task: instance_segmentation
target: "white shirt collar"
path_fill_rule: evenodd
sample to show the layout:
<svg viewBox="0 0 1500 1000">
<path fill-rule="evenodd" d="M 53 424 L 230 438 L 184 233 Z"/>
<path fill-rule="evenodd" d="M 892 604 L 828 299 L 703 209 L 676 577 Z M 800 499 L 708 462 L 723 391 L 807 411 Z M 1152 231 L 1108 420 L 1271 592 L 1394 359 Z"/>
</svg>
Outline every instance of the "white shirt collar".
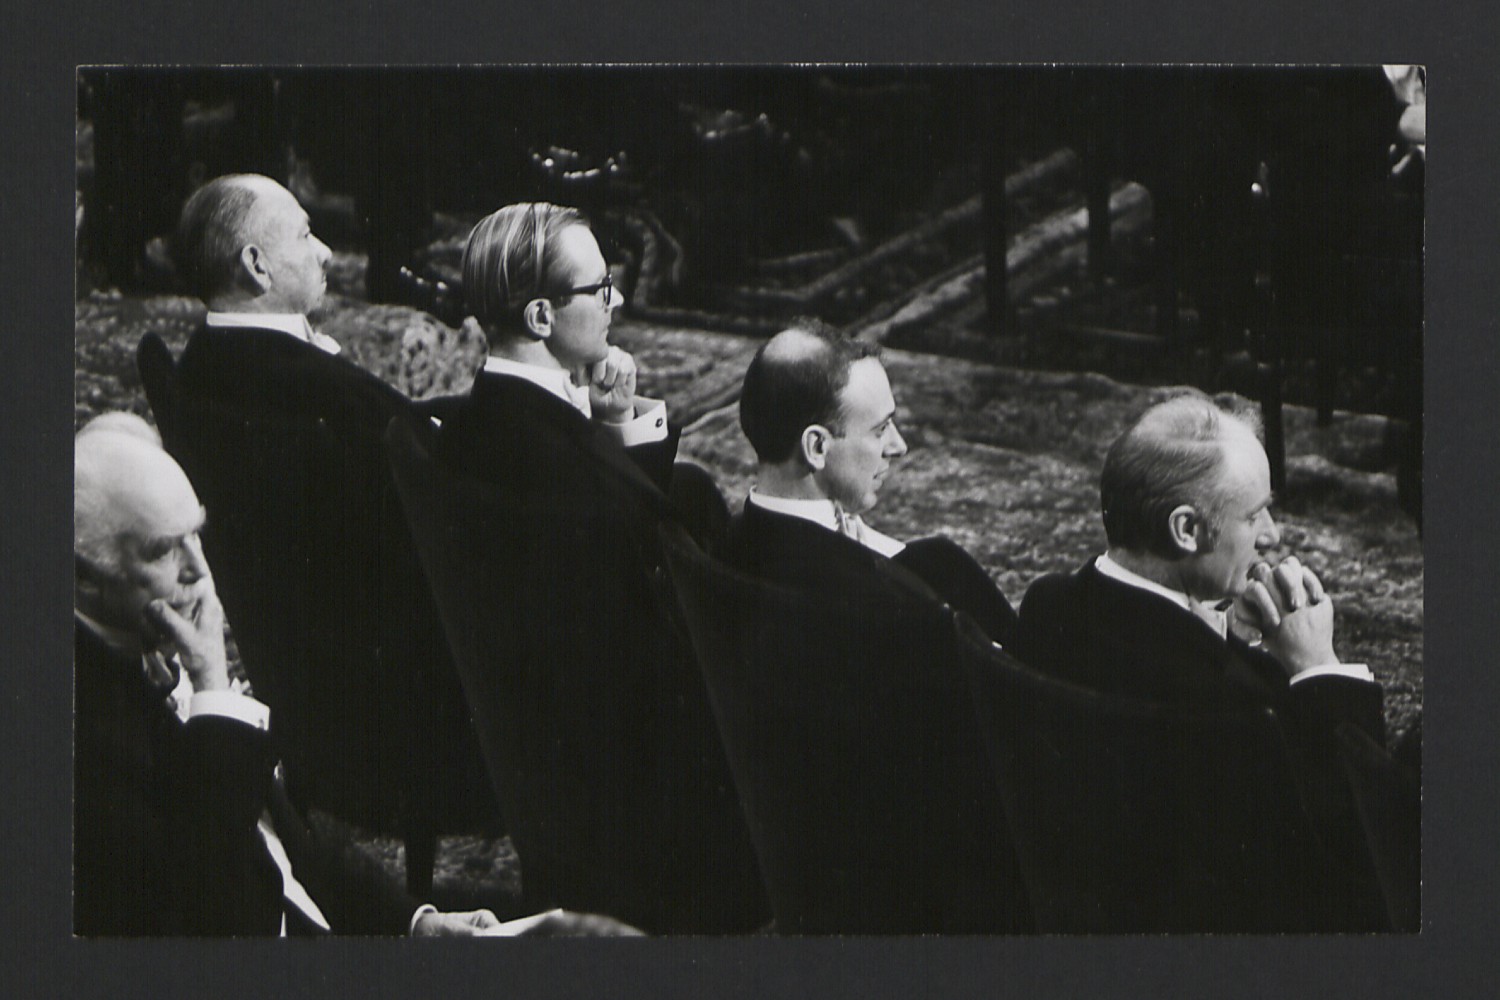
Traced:
<svg viewBox="0 0 1500 1000">
<path fill-rule="evenodd" d="M 304 342 L 309 343 L 331 354 L 339 354 L 341 349 L 337 341 L 313 330 L 305 315 L 301 314 L 219 312 L 210 310 L 206 316 L 207 326 L 218 328 L 254 328 L 275 330 L 289 334 Z"/>
<path fill-rule="evenodd" d="M 593 418 L 587 387 L 574 386 L 570 373 L 564 369 L 524 363 L 491 355 L 487 357 L 482 370 L 486 372 L 520 378 L 539 386 L 576 409 L 587 418 Z"/>
<path fill-rule="evenodd" d="M 747 497 L 747 502 L 766 510 L 810 521 L 832 531 L 839 532 L 838 515 L 832 500 L 827 499 L 798 499 L 779 497 L 763 494 L 752 488 Z M 893 557 L 905 548 L 905 544 L 872 528 L 857 515 L 844 515 L 854 523 L 857 533 L 856 540 L 867 547 L 888 558 Z"/>
<path fill-rule="evenodd" d="M 1096 558 L 1095 566 L 1101 574 L 1122 583 L 1165 598 L 1216 629 L 1222 638 L 1227 633 L 1227 618 L 1225 613 L 1205 604 L 1193 600 L 1186 593 L 1168 588 L 1123 567 L 1105 553 Z"/>
</svg>

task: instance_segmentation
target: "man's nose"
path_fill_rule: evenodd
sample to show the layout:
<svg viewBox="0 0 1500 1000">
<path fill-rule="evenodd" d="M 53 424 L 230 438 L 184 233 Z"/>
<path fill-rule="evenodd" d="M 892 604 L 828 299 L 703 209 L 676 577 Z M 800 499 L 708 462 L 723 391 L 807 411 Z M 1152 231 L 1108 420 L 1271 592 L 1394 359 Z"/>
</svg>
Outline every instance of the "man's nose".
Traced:
<svg viewBox="0 0 1500 1000">
<path fill-rule="evenodd" d="M 900 457 L 907 453 L 907 443 L 897 427 L 892 423 L 884 454 L 888 457 Z"/>
<path fill-rule="evenodd" d="M 318 246 L 317 254 L 317 258 L 320 264 L 325 265 L 331 260 L 331 250 L 328 245 L 316 237 L 312 237 Z"/>
<path fill-rule="evenodd" d="M 184 541 L 184 558 L 182 562 L 180 573 L 180 583 L 191 584 L 208 575 L 209 571 L 205 556 L 202 550 L 201 541 L 198 535 L 194 534 Z"/>
<path fill-rule="evenodd" d="M 1273 517 L 1267 512 L 1266 517 L 1266 525 L 1260 537 L 1261 547 L 1265 549 L 1273 549 L 1281 545 L 1281 537 L 1279 529 Z"/>
<path fill-rule="evenodd" d="M 619 285 L 615 285 L 610 290 L 610 299 L 606 309 L 610 312 L 621 308 L 625 303 L 625 294 Z"/>
</svg>

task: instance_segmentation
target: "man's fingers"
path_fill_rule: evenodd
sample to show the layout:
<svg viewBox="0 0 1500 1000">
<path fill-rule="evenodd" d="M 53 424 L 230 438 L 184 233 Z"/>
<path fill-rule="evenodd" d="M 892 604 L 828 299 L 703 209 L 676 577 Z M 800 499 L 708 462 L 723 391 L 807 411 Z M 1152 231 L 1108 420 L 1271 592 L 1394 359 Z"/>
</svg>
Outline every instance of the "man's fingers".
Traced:
<svg viewBox="0 0 1500 1000">
<path fill-rule="evenodd" d="M 1286 608 L 1290 611 L 1296 611 L 1307 605 L 1308 597 L 1303 584 L 1303 568 L 1296 556 L 1288 556 L 1276 567 L 1273 574 L 1277 585 L 1283 597 Z"/>
<path fill-rule="evenodd" d="M 1310 604 L 1318 604 L 1327 599 L 1327 595 L 1320 581 L 1310 568 L 1303 567 L 1303 582 Z"/>
<path fill-rule="evenodd" d="M 1253 584 L 1258 584 L 1277 612 L 1277 621 L 1285 608 L 1281 590 L 1277 583 L 1273 569 L 1270 565 L 1264 562 L 1259 562 L 1252 569 L 1250 575 Z"/>
<path fill-rule="evenodd" d="M 1244 600 L 1260 619 L 1262 631 L 1279 627 L 1281 620 L 1280 611 L 1268 588 L 1259 580 L 1253 580 L 1244 594 Z"/>
<path fill-rule="evenodd" d="M 590 372 L 590 380 L 594 386 L 606 391 L 613 389 L 618 373 L 617 367 L 612 363 L 613 357 L 609 357 L 595 363 Z"/>
<path fill-rule="evenodd" d="M 488 909 L 479 909 L 468 913 L 454 915 L 464 918 L 469 925 L 477 929 L 485 929 L 499 926 L 500 922 L 494 913 Z"/>
<path fill-rule="evenodd" d="M 195 631 L 193 623 L 179 613 L 164 599 L 157 599 L 148 603 L 144 610 L 150 621 L 160 629 L 171 641 L 180 646 L 191 644 Z"/>
</svg>

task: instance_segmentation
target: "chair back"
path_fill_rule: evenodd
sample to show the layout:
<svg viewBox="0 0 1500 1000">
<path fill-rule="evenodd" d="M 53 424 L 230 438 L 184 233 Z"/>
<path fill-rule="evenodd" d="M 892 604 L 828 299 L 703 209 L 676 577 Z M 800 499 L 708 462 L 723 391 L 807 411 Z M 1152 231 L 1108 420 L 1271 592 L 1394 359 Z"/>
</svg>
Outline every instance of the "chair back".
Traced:
<svg viewBox="0 0 1500 1000">
<path fill-rule="evenodd" d="M 146 333 L 137 348 L 137 370 L 159 431 L 165 438 L 175 427 L 173 420 L 176 402 L 176 364 L 169 348 L 157 333 Z"/>
<path fill-rule="evenodd" d="M 1374 873 L 1379 884 L 1391 930 L 1412 934 L 1420 930 L 1421 902 L 1421 791 L 1419 774 L 1397 762 L 1365 732 L 1347 722 L 1338 729 L 1340 762 L 1349 778 Z"/>
<path fill-rule="evenodd" d="M 384 460 L 383 427 L 403 401 L 336 373 L 304 375 L 296 396 L 224 399 L 165 378 L 164 346 L 148 335 L 139 352 L 140 369 L 167 449 L 183 467 L 209 514 L 202 540 L 247 674 L 257 697 L 272 709 L 272 729 L 294 799 L 350 822 L 392 832 L 494 828 L 500 824 L 452 660 Z"/>
<path fill-rule="evenodd" d="M 1030 930 L 1031 917 L 964 678 L 959 669 L 952 612 L 920 594 L 877 607 L 850 602 L 841 595 L 800 591 L 752 578 L 704 554 L 683 531 L 664 530 L 665 551 L 767 882 L 780 934 L 1004 933 Z"/>
<path fill-rule="evenodd" d="M 608 913 L 653 933 L 745 933 L 760 928 L 770 916 L 748 834 L 703 688 L 659 566 L 604 513 L 575 522 L 549 512 L 544 480 L 533 469 L 528 490 L 461 474 L 436 457 L 440 439 L 426 422 L 396 418 L 386 432 L 391 466 L 447 632 L 520 862 L 526 904 Z M 575 557 L 581 547 L 591 554 L 587 562 Z"/>
<path fill-rule="evenodd" d="M 964 660 L 984 736 L 1002 793 L 1041 932 L 1062 933 L 1290 932 L 1338 928 L 1340 903 L 1327 893 L 1319 843 L 1299 800 L 1286 741 L 1271 709 L 1199 712 L 1096 692 L 1039 673 L 996 649 L 976 629 L 965 632 Z"/>
</svg>

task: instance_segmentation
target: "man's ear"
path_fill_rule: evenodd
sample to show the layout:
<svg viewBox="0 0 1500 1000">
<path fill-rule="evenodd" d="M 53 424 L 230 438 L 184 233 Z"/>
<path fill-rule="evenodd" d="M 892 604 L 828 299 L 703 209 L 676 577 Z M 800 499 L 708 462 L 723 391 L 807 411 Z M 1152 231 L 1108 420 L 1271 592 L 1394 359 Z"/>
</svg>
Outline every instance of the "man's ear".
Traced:
<svg viewBox="0 0 1500 1000">
<path fill-rule="evenodd" d="M 525 307 L 522 314 L 522 323 L 524 328 L 530 336 L 539 341 L 546 341 L 551 335 L 552 309 L 550 302 L 542 297 L 530 301 Z"/>
<path fill-rule="evenodd" d="M 821 425 L 814 424 L 804 428 L 800 440 L 800 450 L 803 461 L 815 471 L 820 471 L 825 467 L 828 448 L 833 436 L 827 428 Z"/>
<path fill-rule="evenodd" d="M 255 244 L 248 244 L 240 250 L 239 257 L 240 270 L 243 280 L 259 294 L 263 294 L 269 291 L 273 284 L 263 251 Z"/>
<path fill-rule="evenodd" d="M 1195 554 L 1200 550 L 1201 542 L 1200 533 L 1204 524 L 1203 519 L 1193 506 L 1184 504 L 1173 509 L 1168 516 L 1167 528 L 1170 541 L 1177 550 L 1184 554 Z"/>
</svg>

